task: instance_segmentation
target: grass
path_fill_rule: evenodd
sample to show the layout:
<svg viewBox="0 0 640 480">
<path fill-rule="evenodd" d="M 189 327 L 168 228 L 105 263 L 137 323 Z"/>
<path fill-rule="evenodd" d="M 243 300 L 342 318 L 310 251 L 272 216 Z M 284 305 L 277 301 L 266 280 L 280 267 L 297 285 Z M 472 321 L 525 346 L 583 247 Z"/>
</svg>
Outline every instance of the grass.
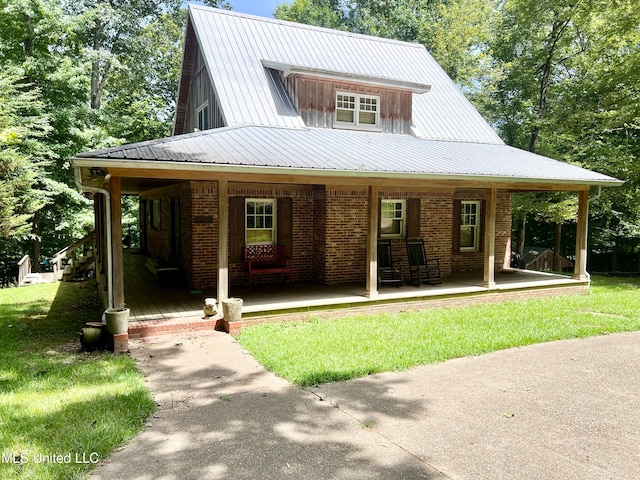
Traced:
<svg viewBox="0 0 640 480">
<path fill-rule="evenodd" d="M 78 333 L 85 321 L 99 321 L 102 310 L 96 297 L 95 282 L 45 284 L 0 290 L 0 478 L 53 479 L 84 479 L 96 460 L 104 458 L 119 445 L 133 437 L 156 406 L 132 359 L 127 356 L 99 353 L 79 353 Z M 46 461 L 51 454 L 63 456 L 55 461 Z"/>
<path fill-rule="evenodd" d="M 333 321 L 319 320 L 302 323 L 263 324 L 244 329 L 239 338 L 240 343 L 271 371 L 300 386 L 350 379 L 384 371 L 400 371 L 419 365 L 434 363 L 457 357 L 481 354 L 497 350 L 562 339 L 599 335 L 617 332 L 640 330 L 640 279 L 595 277 L 589 295 L 513 301 L 497 304 L 457 308 L 448 308 L 387 314 L 354 316 Z"/>
</svg>

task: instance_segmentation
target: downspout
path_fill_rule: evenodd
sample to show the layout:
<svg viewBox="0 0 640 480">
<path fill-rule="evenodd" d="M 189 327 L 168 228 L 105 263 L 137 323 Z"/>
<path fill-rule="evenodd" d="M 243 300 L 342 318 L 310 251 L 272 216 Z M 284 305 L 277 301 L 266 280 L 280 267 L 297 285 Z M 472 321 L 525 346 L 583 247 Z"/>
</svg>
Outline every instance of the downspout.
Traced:
<svg viewBox="0 0 640 480">
<path fill-rule="evenodd" d="M 75 183 L 77 187 L 83 191 L 94 193 L 99 193 L 105 196 L 107 225 L 107 244 L 106 248 L 107 252 L 107 286 L 108 302 L 107 309 L 114 308 L 113 295 L 113 273 L 112 268 L 113 264 L 112 247 L 112 237 L 111 200 L 110 192 L 103 188 L 82 184 L 81 180 L 80 167 L 74 167 L 74 173 Z M 110 174 L 105 175 L 105 182 L 110 178 Z"/>
</svg>

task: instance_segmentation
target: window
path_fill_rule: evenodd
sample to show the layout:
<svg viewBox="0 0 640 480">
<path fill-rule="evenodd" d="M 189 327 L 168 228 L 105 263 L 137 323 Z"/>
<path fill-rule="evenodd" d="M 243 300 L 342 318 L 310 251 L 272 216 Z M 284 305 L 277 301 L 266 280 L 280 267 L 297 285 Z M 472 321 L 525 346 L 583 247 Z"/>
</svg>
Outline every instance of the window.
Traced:
<svg viewBox="0 0 640 480">
<path fill-rule="evenodd" d="M 150 217 L 151 223 L 151 227 L 158 230 L 161 228 L 161 199 L 155 199 L 150 202 L 151 206 Z"/>
<path fill-rule="evenodd" d="M 336 95 L 336 126 L 353 126 L 361 128 L 377 128 L 379 124 L 379 96 L 362 95 L 339 92 Z"/>
<path fill-rule="evenodd" d="M 247 245 L 254 244 L 275 244 L 275 199 L 246 199 L 245 204 L 245 241 Z"/>
<path fill-rule="evenodd" d="M 381 200 L 381 207 L 380 234 L 381 238 L 404 237 L 405 233 L 406 204 L 404 200 Z"/>
<path fill-rule="evenodd" d="M 197 131 L 203 131 L 209 129 L 209 121 L 208 103 L 207 101 L 197 109 L 197 120 L 198 124 Z"/>
<path fill-rule="evenodd" d="M 460 251 L 479 251 L 479 237 L 480 215 L 480 201 L 463 201 L 460 203 L 461 207 L 460 230 Z"/>
</svg>

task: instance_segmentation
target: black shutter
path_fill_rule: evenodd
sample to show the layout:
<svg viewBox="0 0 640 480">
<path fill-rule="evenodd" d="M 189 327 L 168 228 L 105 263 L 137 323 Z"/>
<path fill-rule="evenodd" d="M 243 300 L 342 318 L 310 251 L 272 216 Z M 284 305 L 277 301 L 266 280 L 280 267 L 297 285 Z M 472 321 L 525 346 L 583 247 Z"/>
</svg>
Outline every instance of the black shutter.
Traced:
<svg viewBox="0 0 640 480">
<path fill-rule="evenodd" d="M 460 253 L 460 235 L 461 213 L 461 200 L 454 200 L 453 203 L 452 241 L 452 253 Z"/>
<path fill-rule="evenodd" d="M 421 202 L 420 198 L 409 198 L 407 201 L 407 223 L 406 234 L 408 238 L 420 238 L 421 236 L 420 222 L 421 206 Z"/>
<path fill-rule="evenodd" d="M 245 199 L 242 197 L 229 197 L 229 206 L 230 238 L 229 253 L 230 263 L 238 263 L 242 262 L 242 248 L 244 245 L 245 240 L 244 236 L 245 222 Z"/>
<path fill-rule="evenodd" d="M 479 237 L 478 246 L 479 252 L 483 252 L 484 246 L 484 240 L 486 224 L 485 218 L 486 216 L 486 200 L 481 200 L 479 208 L 480 209 L 479 216 L 480 220 L 479 225 Z"/>
<path fill-rule="evenodd" d="M 285 246 L 286 252 L 287 255 L 293 257 L 293 203 L 291 197 L 277 199 L 277 232 L 276 232 L 278 244 Z"/>
</svg>

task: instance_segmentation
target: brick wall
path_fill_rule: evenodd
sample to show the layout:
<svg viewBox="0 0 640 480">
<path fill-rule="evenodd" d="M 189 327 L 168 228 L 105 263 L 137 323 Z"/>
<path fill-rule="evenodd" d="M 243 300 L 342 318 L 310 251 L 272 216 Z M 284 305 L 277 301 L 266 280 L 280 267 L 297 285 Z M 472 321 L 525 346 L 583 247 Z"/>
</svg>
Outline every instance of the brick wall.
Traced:
<svg viewBox="0 0 640 480">
<path fill-rule="evenodd" d="M 190 190 L 192 207 L 190 216 L 192 244 L 191 269 L 188 277 L 189 285 L 193 288 L 216 288 L 217 284 L 218 246 L 218 193 L 217 182 L 190 182 Z"/>
<path fill-rule="evenodd" d="M 308 282 L 314 280 L 314 229 L 315 225 L 314 210 L 314 200 L 313 187 L 306 185 L 266 184 L 234 184 L 230 186 L 229 193 L 230 197 L 237 197 L 267 199 L 291 198 L 293 210 L 293 251 L 288 253 L 293 257 L 294 275 L 294 282 Z M 243 263 L 230 263 L 229 268 L 231 285 L 242 285 L 244 281 Z M 273 281 L 282 281 L 283 274 L 256 276 L 253 283 L 258 284 Z"/>
<path fill-rule="evenodd" d="M 507 192 L 498 191 L 496 206 L 496 230 L 495 253 L 495 265 L 496 271 L 502 270 L 505 266 L 509 266 L 511 246 L 511 227 L 512 203 L 511 194 Z M 458 272 L 484 269 L 484 248 L 477 252 L 453 252 L 452 259 L 452 271 Z M 457 191 L 453 198 L 457 200 L 476 200 L 481 201 L 485 200 L 485 192 L 481 190 L 475 191 Z M 480 213 L 482 217 L 482 227 L 479 235 L 484 235 L 484 217 L 485 213 L 484 208 Z"/>
<path fill-rule="evenodd" d="M 325 253 L 324 266 L 325 272 L 324 283 L 331 284 L 365 282 L 367 269 L 366 258 L 368 220 L 368 188 L 326 186 L 325 193 Z"/>
<path fill-rule="evenodd" d="M 273 184 L 231 184 L 229 193 L 230 197 L 260 198 L 291 198 L 293 210 L 293 239 L 294 281 L 332 284 L 349 283 L 365 283 L 367 268 L 366 262 L 368 207 L 368 191 L 366 187 L 320 186 Z M 180 197 L 181 233 L 180 259 L 173 259 L 183 267 L 189 285 L 194 288 L 215 288 L 217 279 L 218 217 L 217 182 L 184 182 L 173 186 L 144 192 L 140 197 L 149 200 L 161 198 L 162 220 L 160 230 L 148 228 L 148 250 L 150 255 L 170 260 L 170 197 Z M 427 246 L 427 255 L 439 257 L 443 276 L 459 271 L 480 270 L 483 266 L 483 252 L 454 253 L 452 249 L 454 200 L 485 200 L 484 190 L 453 191 L 443 190 L 409 192 L 391 189 L 380 191 L 380 199 L 399 199 L 420 198 L 420 234 Z M 508 264 L 510 256 L 511 212 L 511 194 L 498 191 L 496 233 L 496 270 Z M 394 257 L 402 260 L 405 273 L 408 278 L 408 265 L 404 239 L 392 239 Z M 242 285 L 244 278 L 242 263 L 234 262 L 229 264 L 230 285 Z M 272 278 L 265 275 L 263 282 L 283 280 L 281 275 Z M 256 284 L 262 280 L 257 276 Z"/>
</svg>

